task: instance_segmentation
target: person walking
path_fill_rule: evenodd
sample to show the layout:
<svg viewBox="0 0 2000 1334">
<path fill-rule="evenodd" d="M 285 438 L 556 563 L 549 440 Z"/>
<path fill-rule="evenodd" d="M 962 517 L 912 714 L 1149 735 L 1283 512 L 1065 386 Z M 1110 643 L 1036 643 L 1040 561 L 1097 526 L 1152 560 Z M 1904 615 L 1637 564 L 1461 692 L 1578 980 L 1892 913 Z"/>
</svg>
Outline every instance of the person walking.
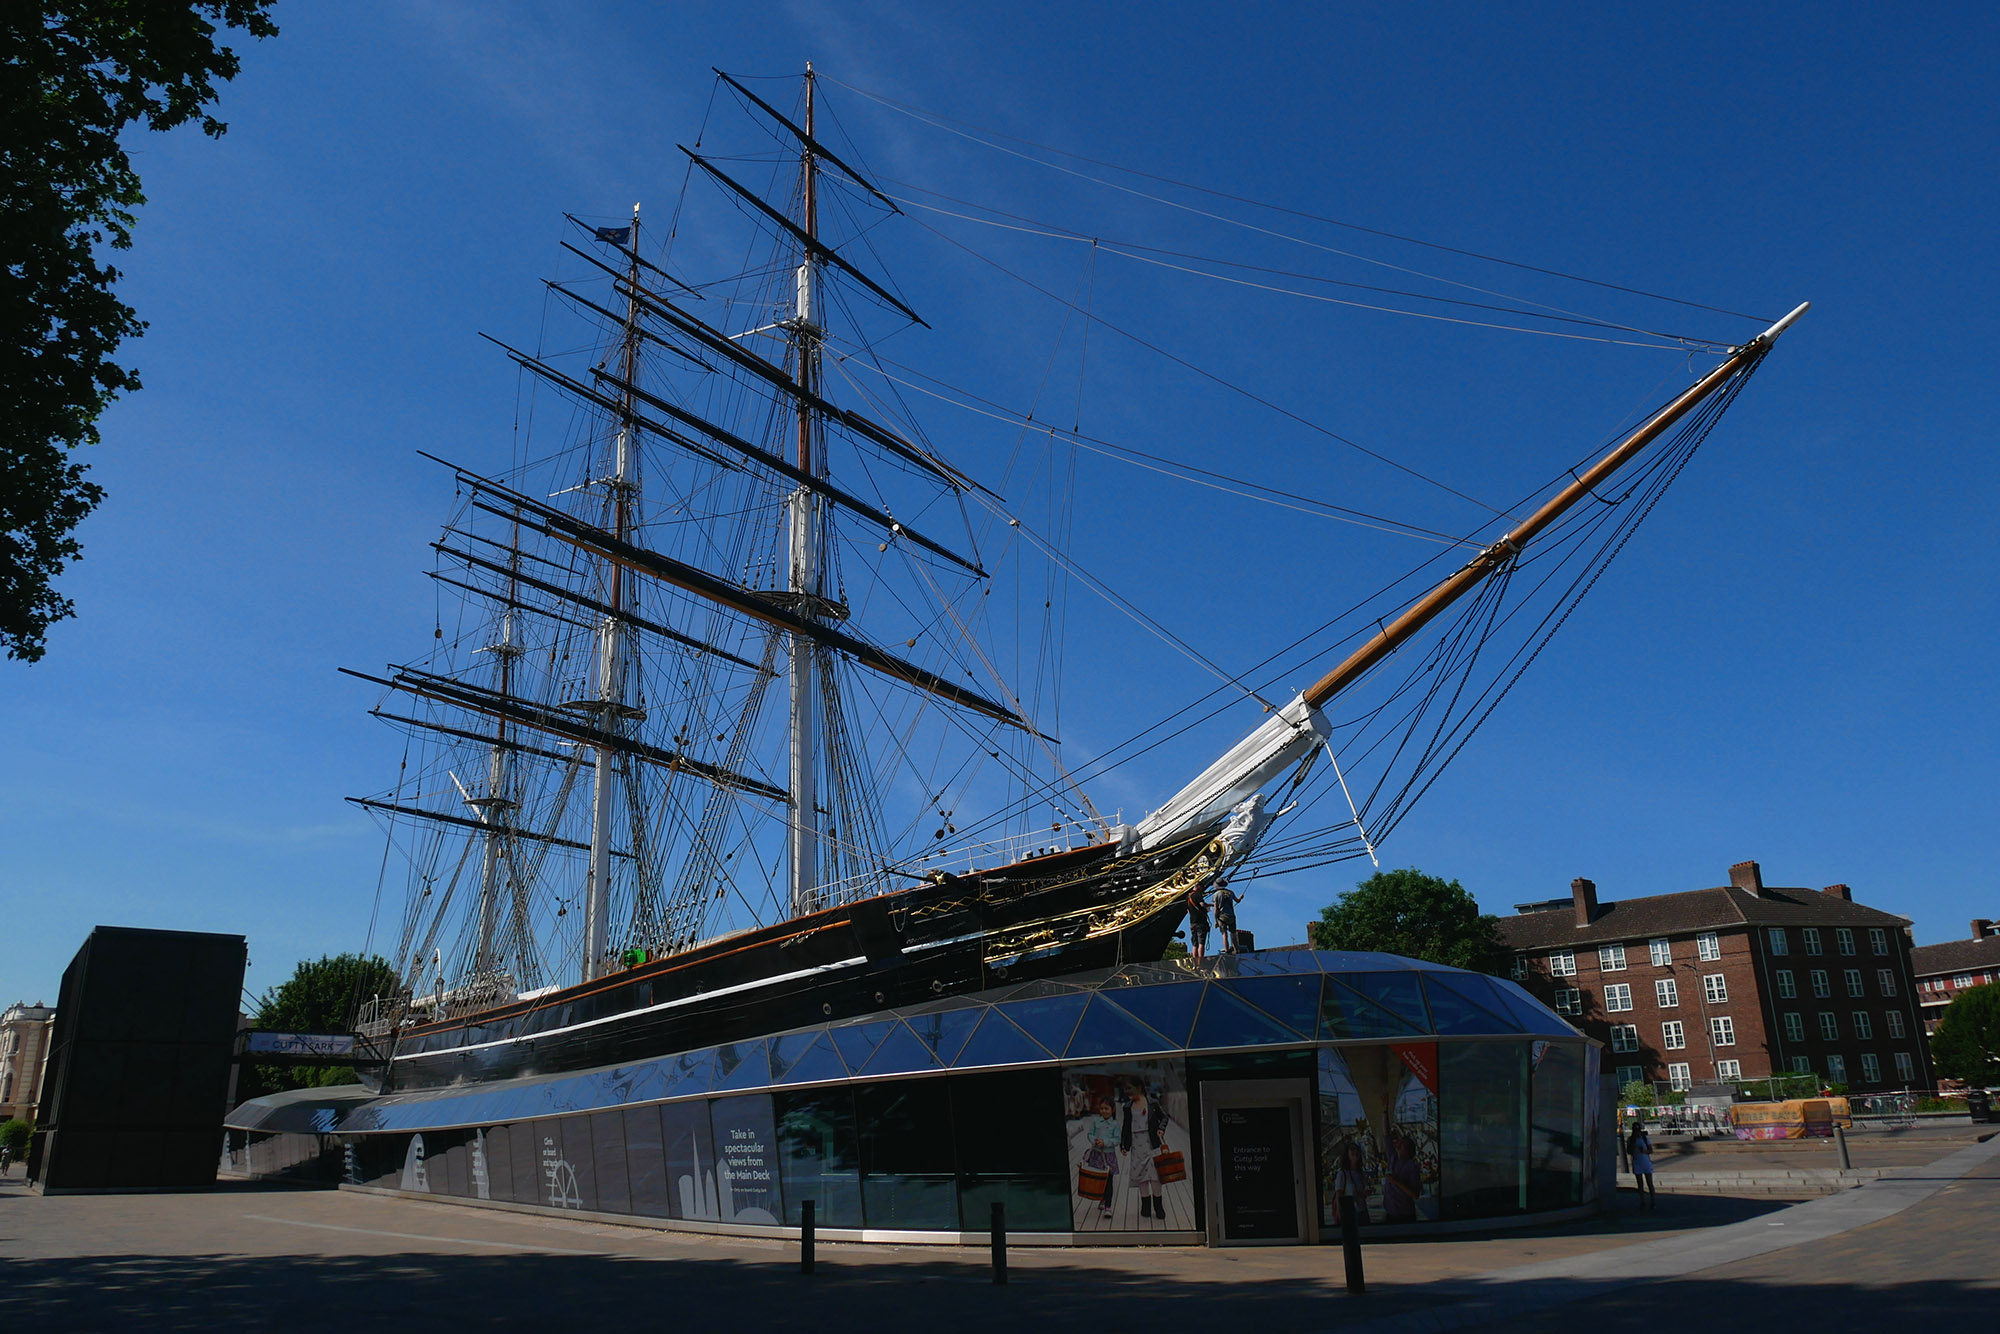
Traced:
<svg viewBox="0 0 2000 1334">
<path fill-rule="evenodd" d="M 1653 1147 L 1643 1119 L 1635 1119 L 1626 1147 L 1642 1208 L 1656 1206 L 1656 1192 L 1652 1157 Z"/>
<path fill-rule="evenodd" d="M 1209 931 L 1209 908 L 1201 884 L 1197 884 L 1189 890 L 1187 897 L 1188 928 L 1191 958 L 1204 959 Z"/>
<path fill-rule="evenodd" d="M 1237 952 L 1238 944 L 1236 911 L 1236 905 L 1243 897 L 1232 890 L 1225 884 L 1218 884 L 1213 891 L 1214 908 L 1216 924 L 1221 934 L 1223 952 L 1233 954 Z"/>
</svg>

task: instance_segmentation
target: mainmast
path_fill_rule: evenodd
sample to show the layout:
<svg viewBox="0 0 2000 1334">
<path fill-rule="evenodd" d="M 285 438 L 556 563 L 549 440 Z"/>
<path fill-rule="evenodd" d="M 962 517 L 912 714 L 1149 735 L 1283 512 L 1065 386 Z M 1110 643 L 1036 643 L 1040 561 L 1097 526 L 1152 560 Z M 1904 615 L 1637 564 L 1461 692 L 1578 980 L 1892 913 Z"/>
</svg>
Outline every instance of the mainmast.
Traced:
<svg viewBox="0 0 2000 1334">
<path fill-rule="evenodd" d="M 627 305 L 622 338 L 620 412 L 610 475 L 601 482 L 610 490 L 612 503 L 611 532 L 621 543 L 630 539 L 633 523 L 634 478 L 632 429 L 639 346 L 640 206 L 635 203 L 629 237 Z M 621 757 L 615 745 L 598 745 L 595 756 L 591 808 L 591 838 L 584 911 L 582 979 L 588 981 L 604 970 L 607 950 L 614 785 Z M 616 562 L 607 562 L 609 612 L 599 620 L 596 699 L 592 702 L 599 729 L 615 739 L 635 712 L 625 700 L 625 612 L 627 593 L 624 567 Z"/>
<path fill-rule="evenodd" d="M 509 764 L 511 750 L 508 721 L 503 715 L 496 720 L 496 728 L 489 754 L 486 794 L 471 801 L 485 827 L 473 977 L 483 980 L 499 971 L 499 956 L 495 946 L 499 913 L 500 870 L 506 855 L 505 839 L 518 803 L 511 798 Z M 503 606 L 498 641 L 485 647 L 496 657 L 496 690 L 503 699 L 512 697 L 514 663 L 525 651 L 514 641 L 515 607 Z M 519 549 L 517 523 L 514 546 L 509 556 L 508 603 L 518 600 Z"/>
<path fill-rule="evenodd" d="M 817 905 L 819 871 L 817 773 L 816 640 L 796 631 L 788 636 L 789 764 L 791 815 L 789 830 L 790 905 L 794 916 L 806 914 Z M 796 310 L 789 324 L 794 345 L 797 425 L 796 467 L 808 480 L 823 475 L 825 463 L 814 446 L 815 416 L 810 400 L 817 394 L 821 331 L 816 322 L 817 167 L 814 151 L 814 73 L 809 62 L 804 77 L 804 133 L 801 144 L 803 255 L 796 276 Z M 788 502 L 789 591 L 797 615 L 818 622 L 821 618 L 818 494 L 808 481 L 794 490 Z"/>
</svg>

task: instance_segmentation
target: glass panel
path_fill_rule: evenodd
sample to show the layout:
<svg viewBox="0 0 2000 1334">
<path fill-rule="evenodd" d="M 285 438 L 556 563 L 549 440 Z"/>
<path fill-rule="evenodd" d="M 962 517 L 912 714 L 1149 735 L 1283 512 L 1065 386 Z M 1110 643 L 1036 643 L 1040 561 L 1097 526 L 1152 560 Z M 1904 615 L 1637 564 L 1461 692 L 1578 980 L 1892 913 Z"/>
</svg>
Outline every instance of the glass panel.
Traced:
<svg viewBox="0 0 2000 1334">
<path fill-rule="evenodd" d="M 1189 1044 L 1191 1048 L 1227 1047 L 1300 1042 L 1300 1036 L 1226 991 L 1219 985 L 1211 984 L 1207 989 Z"/>
<path fill-rule="evenodd" d="M 1491 989 L 1482 977 L 1431 972 L 1422 976 L 1433 1022 L 1439 1034 L 1477 1034 L 1502 1035 L 1516 1032 L 1518 1027 L 1512 1019 L 1497 1012 Z"/>
<path fill-rule="evenodd" d="M 1428 1031 L 1379 1003 L 1342 984 L 1341 979 L 1330 975 L 1325 981 L 1321 1005 L 1319 1037 L 1323 1040 L 1409 1036 L 1424 1036 Z"/>
<path fill-rule="evenodd" d="M 829 1030 L 833 1042 L 848 1068 L 857 1071 L 863 1067 L 879 1045 L 897 1026 L 894 1020 L 855 1025 L 837 1026 Z"/>
<path fill-rule="evenodd" d="M 717 1198 L 716 1155 L 708 1108 L 703 1100 L 664 1104 L 660 1110 L 670 1218 L 717 1221 L 722 1217 Z"/>
<path fill-rule="evenodd" d="M 1068 980 L 1041 979 L 1020 984 L 1012 989 L 1001 993 L 995 999 L 1006 1000 L 1029 1000 L 1076 994 L 1086 989 Z M 1104 976 L 1108 978 L 1111 974 L 1107 971 Z M 1090 975 L 1078 975 L 1079 979 Z"/>
<path fill-rule="evenodd" d="M 863 1205 L 867 1228 L 956 1231 L 959 1223 L 950 1097 L 945 1079 L 923 1079 L 860 1086 L 855 1089 L 861 1156 Z"/>
<path fill-rule="evenodd" d="M 1531 1074 L 1531 1137 L 1528 1186 L 1528 1206 L 1531 1210 L 1560 1209 L 1579 1203 L 1583 1198 L 1584 1128 L 1582 1107 L 1584 1064 L 1581 1045 L 1551 1042 L 1536 1045 L 1541 1050 Z"/>
<path fill-rule="evenodd" d="M 538 1123 L 523 1121 L 509 1127 L 508 1143 L 510 1158 L 510 1199 L 520 1203 L 537 1204 L 545 1202 L 540 1161 L 540 1137 Z"/>
<path fill-rule="evenodd" d="M 1440 1174 L 1445 1219 L 1476 1218 L 1518 1213 L 1525 1207 L 1527 1144 L 1527 1045 L 1521 1042 L 1449 1042 L 1440 1044 L 1440 1136 L 1444 1151 Z"/>
<path fill-rule="evenodd" d="M 1356 1195 L 1361 1218 L 1378 1222 L 1401 1223 L 1436 1220 L 1438 1213 L 1437 1043 L 1416 1042 L 1321 1048 L 1317 1054 L 1321 1144 L 1321 1220 L 1328 1227 L 1337 1225 L 1340 1196 L 1350 1190 Z"/>
<path fill-rule="evenodd" d="M 953 1077 L 950 1082 L 961 1212 L 965 1231 L 988 1231 L 993 1202 L 1005 1204 L 1007 1228 L 1014 1231 L 1067 1232 L 1071 1226 L 1063 1134 L 1053 1113 L 1061 1094 L 1061 1076 L 1052 1068 Z"/>
<path fill-rule="evenodd" d="M 751 1042 L 728 1044 L 716 1049 L 716 1089 L 761 1088 L 771 1083 L 771 1070 L 765 1041 L 757 1040 Z"/>
<path fill-rule="evenodd" d="M 798 1224 L 803 1201 L 814 1200 L 817 1224 L 831 1227 L 862 1227 L 863 1219 L 852 1091 L 844 1088 L 775 1095 L 780 1151 L 781 1183 L 789 1224 Z"/>
<path fill-rule="evenodd" d="M 669 1183 L 661 1134 L 660 1108 L 649 1106 L 622 1109 L 631 1210 L 634 1214 L 662 1218 L 671 1216 Z"/>
<path fill-rule="evenodd" d="M 663 1063 L 668 1095 L 683 1095 L 708 1091 L 713 1086 L 714 1072 L 714 1049 L 704 1049 L 675 1056 Z"/>
<path fill-rule="evenodd" d="M 1154 1232 L 1199 1229 L 1194 1197 L 1188 1101 L 1180 1060 L 1138 1060 L 1068 1067 L 1061 1072 L 1067 1148 L 1066 1194 L 1071 1200 L 1073 1227 L 1080 1232 Z"/>
<path fill-rule="evenodd" d="M 1430 1019 L 1422 997 L 1417 974 L 1414 970 L 1349 973 L 1341 976 L 1338 981 L 1413 1025 L 1419 1032 L 1431 1032 Z"/>
<path fill-rule="evenodd" d="M 627 1165 L 627 1148 L 622 1111 L 596 1112 L 589 1117 L 596 1197 L 595 1208 L 606 1212 L 633 1213 Z"/>
<path fill-rule="evenodd" d="M 834 1045 L 831 1034 L 825 1031 L 812 1035 L 811 1045 L 791 1063 L 778 1082 L 783 1083 L 804 1083 L 847 1078 L 849 1072 Z"/>
<path fill-rule="evenodd" d="M 954 1062 L 960 1068 L 987 1065 L 1002 1065 L 1049 1059 L 1049 1053 L 1037 1045 L 997 1010 L 992 1008 Z"/>
<path fill-rule="evenodd" d="M 783 1081 L 793 1067 L 813 1046 L 824 1038 L 824 1029 L 810 1029 L 800 1032 L 778 1035 L 769 1039 L 769 1056 L 774 1080 Z"/>
<path fill-rule="evenodd" d="M 1071 1059 L 1121 1054 L 1160 1052 L 1176 1045 L 1134 1019 L 1101 994 L 1093 998 L 1064 1054 Z"/>
<path fill-rule="evenodd" d="M 1519 986 L 1495 980 L 1493 990 L 1498 1000 L 1504 1004 L 1524 1032 L 1568 1036 L 1572 1031 L 1567 1023 Z"/>
<path fill-rule="evenodd" d="M 1185 1046 L 1205 989 L 1201 983 L 1186 982 L 1171 985 L 1127 988 L 1105 994 L 1119 1006 L 1165 1037 L 1172 1048 Z"/>
<path fill-rule="evenodd" d="M 716 1197 L 723 1222 L 776 1225 L 784 1218 L 780 1181 L 781 1171 L 771 1094 L 762 1093 L 715 1099 L 709 1103 L 716 1154 Z"/>
<path fill-rule="evenodd" d="M 545 1170 L 551 1172 L 549 1205 L 569 1209 L 596 1209 L 594 1162 L 588 1116 L 570 1116 L 561 1118 L 555 1123 L 560 1133 L 560 1153 L 553 1163 L 549 1162 L 545 1145 Z"/>
<path fill-rule="evenodd" d="M 1192 962 L 1184 958 L 1148 963 L 1129 964 L 1120 968 L 1104 981 L 1100 989 L 1123 989 L 1140 986 L 1169 985 L 1198 979 L 1200 974 Z"/>
<path fill-rule="evenodd" d="M 937 1068 L 937 1062 L 932 1048 L 921 1040 L 904 1025 L 898 1022 L 858 1074 L 881 1074 L 923 1071 Z"/>
<path fill-rule="evenodd" d="M 1284 1023 L 1303 1037 L 1311 1038 L 1316 1030 L 1321 988 L 1319 975 L 1308 977 L 1267 977 L 1219 982 L 1212 984 L 1228 990 Z"/>
<path fill-rule="evenodd" d="M 934 1053 L 939 1064 L 950 1066 L 986 1011 L 984 1005 L 934 1012 L 925 1016 L 905 1018 L 905 1023 L 921 1042 Z"/>
<path fill-rule="evenodd" d="M 487 1129 L 483 1137 L 482 1154 L 488 1180 L 487 1194 L 479 1198 L 504 1201 L 512 1199 L 512 1163 L 509 1144 L 509 1130 L 505 1125 Z"/>
<path fill-rule="evenodd" d="M 1006 1016 L 1053 1055 L 1058 1055 L 1064 1051 L 1076 1028 L 1078 1019 L 1088 998 L 1081 993 L 1040 999 L 1005 1003 L 1000 1008 Z"/>
</svg>

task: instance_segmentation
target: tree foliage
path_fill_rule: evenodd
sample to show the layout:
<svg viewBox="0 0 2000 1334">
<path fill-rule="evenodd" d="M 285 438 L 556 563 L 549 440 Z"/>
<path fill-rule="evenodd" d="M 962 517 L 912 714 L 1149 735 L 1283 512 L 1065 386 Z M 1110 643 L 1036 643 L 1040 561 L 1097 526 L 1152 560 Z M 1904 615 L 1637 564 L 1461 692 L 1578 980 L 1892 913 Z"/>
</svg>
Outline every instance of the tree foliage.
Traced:
<svg viewBox="0 0 2000 1334">
<path fill-rule="evenodd" d="M 16 1158 L 23 1157 L 27 1152 L 32 1136 L 34 1127 L 32 1122 L 17 1117 L 0 1124 L 0 1146 L 8 1147 Z"/>
<path fill-rule="evenodd" d="M 1979 1088 L 2000 1083 L 2000 984 L 1987 984 L 1960 991 L 1946 1008 L 1930 1043 L 1934 1064 L 1941 1074 Z"/>
<path fill-rule="evenodd" d="M 1311 941 L 1317 949 L 1379 951 L 1482 972 L 1498 973 L 1505 957 L 1494 916 L 1481 913 L 1475 900 L 1456 880 L 1447 881 L 1412 868 L 1374 873 L 1325 909 L 1310 928 Z"/>
<path fill-rule="evenodd" d="M 7 406 L 0 418 L 0 641 L 10 657 L 34 662 L 44 654 L 47 627 L 74 611 L 52 582 L 81 551 L 73 530 L 104 496 L 70 451 L 99 440 L 98 418 L 114 397 L 140 387 L 136 372 L 111 360 L 123 340 L 141 332 L 145 324 L 113 292 L 119 271 L 104 261 L 104 249 L 129 249 L 135 209 L 145 198 L 119 135 L 134 124 L 162 132 L 193 121 L 211 137 L 227 128 L 205 110 L 240 67 L 236 52 L 215 43 L 219 25 L 265 38 L 278 31 L 266 13 L 273 0 L 48 0 L 0 6 L 0 402 Z"/>
<path fill-rule="evenodd" d="M 379 956 L 361 956 L 349 953 L 300 962 L 291 978 L 262 997 L 254 1020 L 256 1027 L 291 1032 L 341 1032 L 352 1028 L 359 1006 L 376 996 L 393 994 L 400 985 L 394 969 Z M 259 1066 L 256 1081 L 267 1091 L 354 1082 L 354 1072 L 348 1067 L 293 1067 Z"/>
</svg>

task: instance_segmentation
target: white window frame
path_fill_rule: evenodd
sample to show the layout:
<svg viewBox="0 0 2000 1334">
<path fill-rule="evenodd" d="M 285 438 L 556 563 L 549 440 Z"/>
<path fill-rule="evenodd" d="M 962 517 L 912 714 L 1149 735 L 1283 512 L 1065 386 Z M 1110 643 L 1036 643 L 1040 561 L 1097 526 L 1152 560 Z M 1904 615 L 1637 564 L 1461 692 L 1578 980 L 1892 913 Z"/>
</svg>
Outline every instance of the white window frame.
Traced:
<svg viewBox="0 0 2000 1334">
<path fill-rule="evenodd" d="M 1528 963 L 1525 955 L 1517 954 L 1513 957 L 1510 972 L 1513 980 L 1522 981 L 1526 979 L 1528 974 Z"/>
<path fill-rule="evenodd" d="M 1554 989 L 1554 1008 L 1558 1014 L 1570 1017 L 1580 1017 L 1582 1013 L 1582 993 L 1578 988 L 1558 987 Z"/>
<path fill-rule="evenodd" d="M 1794 1074 L 1812 1074 L 1811 1060 L 1808 1056 L 1796 1055 L 1790 1058 L 1791 1069 Z"/>
<path fill-rule="evenodd" d="M 1974 985 L 1974 977 L 1970 972 L 1953 975 L 1952 982 L 1953 988 L 1966 988 Z"/>
<path fill-rule="evenodd" d="M 1671 941 L 1667 938 L 1653 938 L 1648 943 L 1650 963 L 1656 967 L 1666 967 L 1671 965 L 1672 959 Z"/>
<path fill-rule="evenodd" d="M 1826 1056 L 1827 1070 L 1830 1083 L 1848 1084 L 1845 1058 L 1844 1054 L 1838 1053 L 1830 1053 Z"/>
<path fill-rule="evenodd" d="M 1644 1081 L 1645 1066 L 1616 1066 L 1616 1075 L 1618 1084 L 1621 1090 L 1628 1084 Z"/>
<path fill-rule="evenodd" d="M 1814 969 L 1809 972 L 1813 998 L 1827 999 L 1832 997 L 1832 987 L 1829 971 L 1824 969 Z"/>
<path fill-rule="evenodd" d="M 1870 1052 L 1861 1053 L 1860 1059 L 1862 1082 L 1866 1084 L 1881 1084 L 1881 1067 L 1878 1054 Z"/>
<path fill-rule="evenodd" d="M 1702 961 L 1712 961 L 1721 959 L 1721 949 L 1718 935 L 1713 932 L 1703 932 L 1696 935 L 1696 940 L 1698 959 Z"/>
<path fill-rule="evenodd" d="M 1838 1041 L 1840 1037 L 1839 1030 L 1837 1012 L 1829 1011 L 1821 1011 L 1819 1015 L 1819 1027 L 1821 1039 L 1825 1041 Z"/>
<path fill-rule="evenodd" d="M 1856 944 L 1854 934 L 1851 928 L 1840 927 L 1835 929 L 1835 944 L 1838 954 L 1850 956 L 1856 954 Z"/>
<path fill-rule="evenodd" d="M 1734 1080 L 1741 1080 L 1741 1061 L 1734 1059 L 1726 1059 L 1717 1061 L 1717 1075 L 1719 1079 Z"/>
<path fill-rule="evenodd" d="M 1893 997 L 1898 994 L 1895 970 L 1887 968 L 1877 969 L 1878 986 L 1881 994 L 1886 997 Z"/>
<path fill-rule="evenodd" d="M 1854 1038 L 1859 1041 L 1873 1041 L 1872 1015 L 1867 1010 L 1857 1010 L 1850 1013 L 1854 1031 Z"/>
<path fill-rule="evenodd" d="M 1736 1037 L 1731 1016 L 1714 1016 L 1709 1021 L 1710 1035 L 1714 1045 L 1719 1047 L 1735 1045 Z"/>
<path fill-rule="evenodd" d="M 1820 932 L 1818 928 L 1806 927 L 1801 929 L 1802 947 L 1805 954 L 1817 957 L 1823 953 L 1823 946 Z"/>
<path fill-rule="evenodd" d="M 1691 1088 L 1692 1084 L 1690 1065 L 1686 1063 L 1674 1063 L 1667 1067 L 1671 1091 L 1686 1092 Z"/>
<path fill-rule="evenodd" d="M 1844 969 L 1843 974 L 1847 995 L 1851 998 L 1859 998 L 1865 996 L 1865 987 L 1860 969 Z"/>
<path fill-rule="evenodd" d="M 1678 1008 L 1678 992 L 1676 979 L 1670 978 L 1655 979 L 1656 1008 Z"/>
<path fill-rule="evenodd" d="M 1786 1041 L 1801 1042 L 1806 1039 L 1806 1025 L 1802 1014 L 1798 1012 L 1786 1012 L 1783 1016 Z"/>
<path fill-rule="evenodd" d="M 1684 1024 L 1677 1021 L 1665 1021 L 1662 1025 L 1663 1050 L 1684 1050 L 1686 1046 Z"/>
<path fill-rule="evenodd" d="M 1777 994 L 1781 999 L 1792 999 L 1797 997 L 1797 991 L 1795 976 L 1792 969 L 1775 970 L 1775 978 Z"/>
<path fill-rule="evenodd" d="M 1893 1009 L 1884 1012 L 1886 1036 L 1892 1039 L 1902 1039 L 1905 1035 L 1905 1028 L 1902 1012 Z"/>
<path fill-rule="evenodd" d="M 1768 927 L 1767 932 L 1767 941 L 1769 952 L 1774 956 L 1782 956 L 1789 954 L 1789 945 L 1785 927 Z"/>
<path fill-rule="evenodd" d="M 1899 1080 L 1906 1085 L 1914 1082 L 1915 1072 L 1915 1066 L 1912 1054 L 1906 1051 L 1898 1051 L 1893 1053 L 1893 1059 L 1897 1072 Z"/>
<path fill-rule="evenodd" d="M 1574 951 L 1553 951 L 1548 956 L 1550 975 L 1556 977 L 1568 977 L 1577 974 Z"/>
<path fill-rule="evenodd" d="M 1604 1006 L 1607 1013 L 1620 1013 L 1632 1011 L 1633 1007 L 1630 984 L 1616 983 L 1604 986 Z"/>
<path fill-rule="evenodd" d="M 1613 1024 L 1610 1029 L 1612 1051 L 1616 1053 L 1637 1053 L 1640 1049 L 1637 1025 L 1631 1024 Z"/>
<path fill-rule="evenodd" d="M 1611 944 L 1599 947 L 1599 964 L 1600 972 L 1621 971 L 1627 968 L 1626 950 L 1623 944 Z"/>
<path fill-rule="evenodd" d="M 1869 933 L 1871 952 L 1876 955 L 1887 955 L 1889 951 L 1889 944 L 1886 930 L 1882 928 L 1870 928 Z"/>
<path fill-rule="evenodd" d="M 1702 978 L 1705 1000 L 1711 1004 L 1728 1004 L 1728 993 L 1725 974 L 1704 974 Z"/>
</svg>

